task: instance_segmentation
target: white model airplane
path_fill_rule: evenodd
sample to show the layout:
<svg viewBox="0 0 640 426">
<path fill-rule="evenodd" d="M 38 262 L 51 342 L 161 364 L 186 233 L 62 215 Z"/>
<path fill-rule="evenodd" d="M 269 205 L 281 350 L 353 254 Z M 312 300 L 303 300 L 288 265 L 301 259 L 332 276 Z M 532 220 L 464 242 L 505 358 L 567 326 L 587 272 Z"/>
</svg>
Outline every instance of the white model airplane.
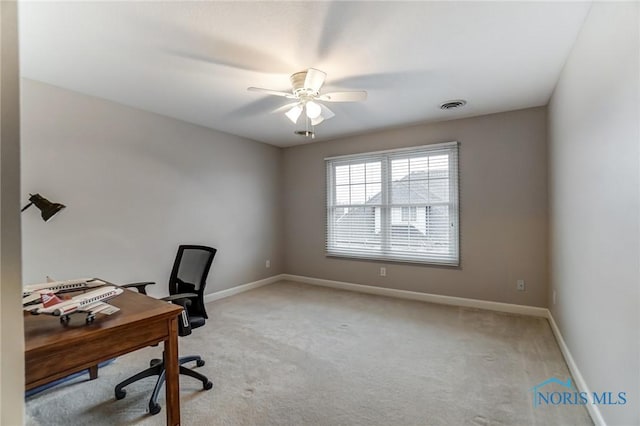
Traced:
<svg viewBox="0 0 640 426">
<path fill-rule="evenodd" d="M 119 311 L 121 309 L 103 302 L 120 294 L 125 290 L 112 286 L 106 286 L 74 297 L 67 300 L 63 300 L 57 297 L 53 292 L 46 289 L 40 291 L 42 303 L 35 305 L 25 307 L 24 310 L 30 312 L 35 315 L 42 314 L 46 314 L 60 317 L 60 321 L 66 324 L 69 320 L 69 315 L 82 312 L 87 313 L 86 322 L 89 323 L 93 322 L 97 313 L 109 315 Z"/>
<path fill-rule="evenodd" d="M 83 279 L 78 279 L 62 281 L 51 281 L 46 283 L 26 285 L 23 289 L 23 306 L 39 301 L 41 297 L 40 290 L 48 290 L 54 293 L 60 293 L 104 286 L 107 283 L 96 278 L 81 278 Z"/>
</svg>

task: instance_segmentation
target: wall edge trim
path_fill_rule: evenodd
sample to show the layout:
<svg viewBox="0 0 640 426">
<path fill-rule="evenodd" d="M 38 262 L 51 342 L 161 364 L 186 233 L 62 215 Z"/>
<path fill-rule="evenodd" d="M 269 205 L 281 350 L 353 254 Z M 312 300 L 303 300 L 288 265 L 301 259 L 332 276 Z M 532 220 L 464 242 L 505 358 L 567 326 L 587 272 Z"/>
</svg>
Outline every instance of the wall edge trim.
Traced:
<svg viewBox="0 0 640 426">
<path fill-rule="evenodd" d="M 576 386 L 580 392 L 591 393 L 588 386 L 577 365 L 570 351 L 550 310 L 547 310 L 549 314 L 547 318 L 554 336 L 556 340 Z M 586 404 L 587 411 L 596 426 L 607 426 L 607 425 L 598 407 L 592 404 Z"/>
<path fill-rule="evenodd" d="M 279 274 L 270 277 L 244 284 L 239 285 L 226 289 L 210 293 L 204 295 L 204 299 L 205 303 L 211 302 L 235 295 L 241 293 L 257 288 L 267 285 L 271 284 L 284 279 L 283 276 L 285 274 Z"/>
<path fill-rule="evenodd" d="M 509 313 L 520 314 L 524 315 L 547 318 L 548 316 L 548 310 L 544 308 L 525 305 L 521 305 L 450 296 L 441 295 L 380 287 L 337 281 L 287 274 L 282 274 L 283 279 L 314 285 L 334 288 L 363 293 L 434 303 L 455 306 L 474 308 Z"/>
</svg>

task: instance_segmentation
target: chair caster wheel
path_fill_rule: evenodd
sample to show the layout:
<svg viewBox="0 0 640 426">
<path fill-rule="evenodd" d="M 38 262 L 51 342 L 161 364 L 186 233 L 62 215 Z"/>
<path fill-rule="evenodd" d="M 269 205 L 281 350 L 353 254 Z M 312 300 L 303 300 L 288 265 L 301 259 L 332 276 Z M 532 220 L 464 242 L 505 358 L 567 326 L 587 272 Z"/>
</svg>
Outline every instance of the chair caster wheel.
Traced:
<svg viewBox="0 0 640 426">
<path fill-rule="evenodd" d="M 211 381 L 207 381 L 203 386 L 204 391 L 205 390 L 209 390 L 213 388 L 213 383 Z"/>
<path fill-rule="evenodd" d="M 150 403 L 149 406 L 149 411 L 151 415 L 155 415 L 159 413 L 161 411 L 161 407 L 160 405 L 156 403 L 157 404 Z"/>
<path fill-rule="evenodd" d="M 205 365 L 205 361 L 203 360 L 197 360 L 196 365 L 197 367 L 201 367 Z"/>
<path fill-rule="evenodd" d="M 115 390 L 115 397 L 118 401 L 119 400 L 123 399 L 126 395 L 126 391 L 124 390 Z"/>
</svg>

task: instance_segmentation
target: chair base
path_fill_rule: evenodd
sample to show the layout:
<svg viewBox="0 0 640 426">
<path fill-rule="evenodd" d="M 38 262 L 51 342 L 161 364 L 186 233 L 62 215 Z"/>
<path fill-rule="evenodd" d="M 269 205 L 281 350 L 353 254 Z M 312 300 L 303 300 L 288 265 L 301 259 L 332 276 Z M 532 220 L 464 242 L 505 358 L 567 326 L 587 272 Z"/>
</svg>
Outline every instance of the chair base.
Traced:
<svg viewBox="0 0 640 426">
<path fill-rule="evenodd" d="M 166 372 L 163 352 L 163 359 L 154 359 L 150 361 L 150 367 L 135 375 L 119 383 L 115 388 L 115 398 L 118 400 L 123 399 L 126 395 L 124 388 L 130 384 L 145 378 L 153 376 L 159 376 L 156 382 L 149 403 L 149 410 L 150 414 L 154 415 L 160 412 L 162 407 L 156 402 L 165 380 Z M 213 388 L 213 383 L 205 376 L 195 371 L 183 366 L 183 364 L 190 362 L 195 361 L 197 367 L 203 366 L 206 362 L 199 356 L 187 356 L 180 357 L 178 361 L 180 374 L 192 377 L 201 381 L 203 385 L 203 390 L 209 390 Z"/>
</svg>

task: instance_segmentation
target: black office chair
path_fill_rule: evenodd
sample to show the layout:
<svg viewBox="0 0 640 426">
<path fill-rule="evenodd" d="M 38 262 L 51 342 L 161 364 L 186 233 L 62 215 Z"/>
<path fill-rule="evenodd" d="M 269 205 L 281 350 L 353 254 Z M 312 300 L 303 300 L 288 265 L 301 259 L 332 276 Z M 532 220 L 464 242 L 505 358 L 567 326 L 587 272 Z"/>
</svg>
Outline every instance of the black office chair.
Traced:
<svg viewBox="0 0 640 426">
<path fill-rule="evenodd" d="M 185 336 L 191 334 L 191 329 L 203 326 L 208 317 L 204 305 L 204 291 L 208 274 L 217 249 L 205 246 L 191 245 L 180 245 L 173 266 L 169 282 L 169 290 L 170 296 L 160 299 L 181 305 L 184 309 L 183 314 L 187 316 L 188 321 L 179 320 L 179 336 Z M 158 395 L 165 381 L 164 352 L 163 359 L 153 359 L 150 363 L 150 367 L 118 384 L 115 388 L 115 398 L 119 400 L 126 396 L 125 387 L 134 382 L 150 376 L 159 376 L 149 402 L 149 412 L 153 415 L 159 413 L 161 408 L 157 401 Z M 197 368 L 203 366 L 206 362 L 199 356 L 187 356 L 179 358 L 179 373 L 198 379 L 202 382 L 204 391 L 213 388 L 212 382 L 204 375 L 183 366 L 184 364 L 195 360 Z M 156 284 L 152 282 L 129 283 L 120 287 L 135 287 L 141 294 L 146 294 L 146 286 Z"/>
</svg>

